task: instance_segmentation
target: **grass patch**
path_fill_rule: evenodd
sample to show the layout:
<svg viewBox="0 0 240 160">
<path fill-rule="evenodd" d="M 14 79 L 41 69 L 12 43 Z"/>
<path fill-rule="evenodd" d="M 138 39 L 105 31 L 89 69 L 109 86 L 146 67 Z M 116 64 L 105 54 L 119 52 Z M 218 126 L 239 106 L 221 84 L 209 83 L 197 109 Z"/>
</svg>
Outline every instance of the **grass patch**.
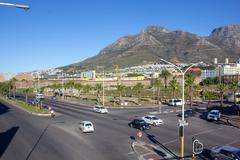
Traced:
<svg viewBox="0 0 240 160">
<path fill-rule="evenodd" d="M 40 110 L 39 107 L 31 105 L 28 104 L 23 101 L 17 100 L 11 100 L 1 97 L 0 98 L 12 104 L 17 106 L 18 107 L 23 109 L 29 112 L 42 113 L 49 113 L 49 111 L 47 109 L 43 108 Z"/>
</svg>

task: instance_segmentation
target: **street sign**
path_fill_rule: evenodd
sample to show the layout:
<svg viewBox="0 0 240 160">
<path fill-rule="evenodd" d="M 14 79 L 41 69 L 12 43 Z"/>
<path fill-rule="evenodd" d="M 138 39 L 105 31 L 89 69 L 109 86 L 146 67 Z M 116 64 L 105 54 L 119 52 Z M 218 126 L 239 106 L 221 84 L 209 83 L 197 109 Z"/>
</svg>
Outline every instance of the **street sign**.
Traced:
<svg viewBox="0 0 240 160">
<path fill-rule="evenodd" d="M 137 134 L 137 135 L 140 139 L 142 136 L 142 132 L 140 130 Z"/>
<path fill-rule="evenodd" d="M 179 119 L 179 126 L 188 126 L 188 122 L 184 120 Z"/>
<path fill-rule="evenodd" d="M 202 153 L 203 149 L 203 144 L 197 139 L 193 138 L 193 152 L 194 154 L 198 154 Z"/>
</svg>

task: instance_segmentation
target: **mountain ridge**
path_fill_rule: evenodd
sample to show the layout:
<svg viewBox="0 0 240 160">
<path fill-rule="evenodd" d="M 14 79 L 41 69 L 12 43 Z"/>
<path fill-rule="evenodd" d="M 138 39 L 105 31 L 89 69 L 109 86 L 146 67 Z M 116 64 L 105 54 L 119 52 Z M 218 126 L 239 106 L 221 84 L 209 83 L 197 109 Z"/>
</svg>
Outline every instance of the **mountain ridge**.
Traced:
<svg viewBox="0 0 240 160">
<path fill-rule="evenodd" d="M 174 62 L 180 62 L 185 63 L 203 61 L 208 63 L 212 62 L 215 57 L 220 60 L 224 60 L 226 58 L 238 58 L 240 55 L 240 24 L 232 24 L 213 29 L 209 36 L 204 37 L 193 33 L 178 30 L 174 31 L 171 31 L 164 27 L 158 26 L 148 26 L 142 31 L 137 34 L 133 35 L 129 35 L 121 37 L 114 42 L 108 45 L 101 50 L 96 56 L 90 57 L 81 62 L 62 67 L 60 68 L 69 71 L 74 67 L 75 69 L 80 70 L 96 69 L 97 66 L 103 66 L 107 69 L 110 69 L 117 65 L 121 68 L 150 63 L 154 63 L 158 62 L 158 59 L 161 58 Z"/>
</svg>

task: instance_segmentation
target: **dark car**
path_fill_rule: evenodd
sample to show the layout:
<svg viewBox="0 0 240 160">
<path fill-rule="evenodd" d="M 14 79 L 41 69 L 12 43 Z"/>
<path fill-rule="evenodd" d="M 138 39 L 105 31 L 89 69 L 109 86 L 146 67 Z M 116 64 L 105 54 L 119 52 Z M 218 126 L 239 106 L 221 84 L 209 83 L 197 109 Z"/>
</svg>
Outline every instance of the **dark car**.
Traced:
<svg viewBox="0 0 240 160">
<path fill-rule="evenodd" d="M 192 110 L 187 110 L 185 111 L 184 112 L 184 118 L 192 117 L 196 115 L 196 112 Z M 182 117 L 182 112 L 181 112 L 177 115 L 180 117 Z"/>
<path fill-rule="evenodd" d="M 211 157 L 215 160 L 240 160 L 240 149 L 232 146 L 224 145 L 226 146 L 216 146 L 211 149 Z"/>
<path fill-rule="evenodd" d="M 140 119 L 136 119 L 132 120 L 128 125 L 132 128 L 135 128 L 140 130 L 144 130 L 147 129 L 147 130 L 151 128 L 149 124 L 147 124 L 144 120 Z"/>
</svg>

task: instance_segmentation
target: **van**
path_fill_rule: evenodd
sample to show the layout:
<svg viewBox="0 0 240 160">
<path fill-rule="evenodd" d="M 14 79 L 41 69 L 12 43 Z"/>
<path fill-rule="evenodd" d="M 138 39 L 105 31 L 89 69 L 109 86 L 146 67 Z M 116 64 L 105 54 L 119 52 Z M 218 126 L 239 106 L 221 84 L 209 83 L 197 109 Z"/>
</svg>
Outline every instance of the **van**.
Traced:
<svg viewBox="0 0 240 160">
<path fill-rule="evenodd" d="M 36 94 L 35 98 L 39 100 L 40 100 L 44 99 L 44 95 L 39 93 L 37 94 Z"/>
<path fill-rule="evenodd" d="M 170 106 L 181 106 L 183 104 L 182 99 L 170 99 L 168 103 Z"/>
</svg>

